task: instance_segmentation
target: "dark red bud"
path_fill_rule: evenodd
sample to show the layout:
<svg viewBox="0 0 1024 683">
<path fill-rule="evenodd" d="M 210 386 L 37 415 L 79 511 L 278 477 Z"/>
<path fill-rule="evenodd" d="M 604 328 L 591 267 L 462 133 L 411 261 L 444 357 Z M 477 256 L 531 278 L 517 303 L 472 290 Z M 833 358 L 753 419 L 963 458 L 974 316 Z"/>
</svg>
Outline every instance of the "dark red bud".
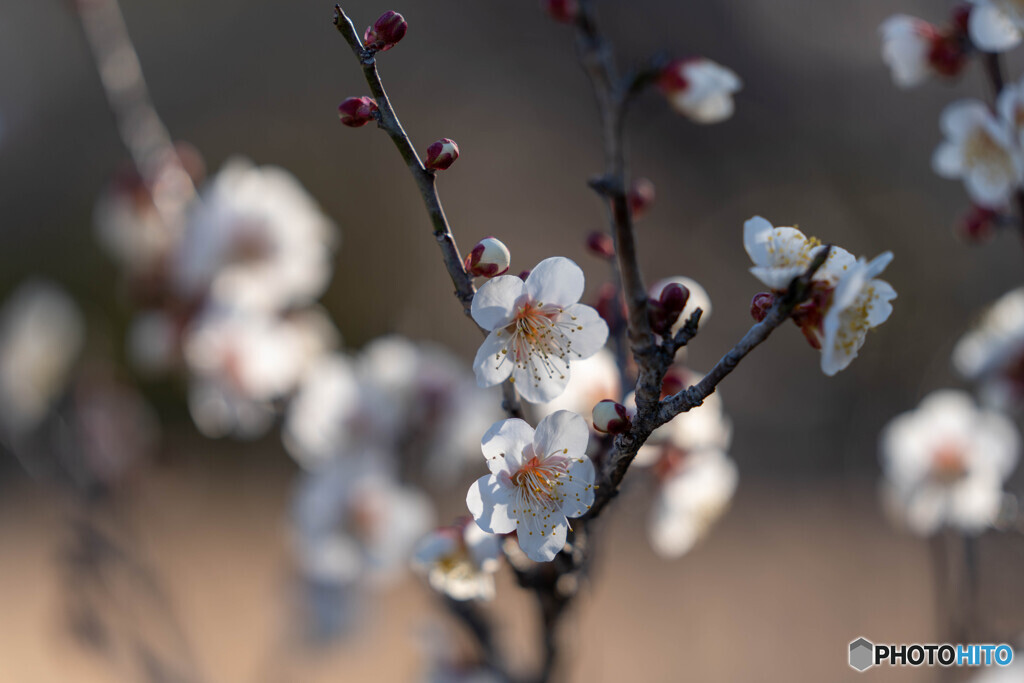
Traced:
<svg viewBox="0 0 1024 683">
<path fill-rule="evenodd" d="M 367 28 L 364 34 L 364 43 L 367 48 L 371 48 L 381 52 L 389 50 L 405 36 L 408 28 L 408 24 L 402 15 L 394 11 L 389 11 L 381 15 L 373 25 Z"/>
<path fill-rule="evenodd" d="M 615 257 L 614 240 L 606 233 L 598 231 L 594 231 L 588 236 L 586 245 L 591 254 L 600 258 L 611 259 Z"/>
<path fill-rule="evenodd" d="M 578 0 L 542 0 L 542 6 L 549 16 L 557 21 L 565 23 L 574 23 L 579 13 L 579 5 Z"/>
<path fill-rule="evenodd" d="M 958 225 L 957 232 L 964 241 L 974 244 L 981 244 L 990 241 L 994 235 L 997 220 L 999 215 L 996 211 L 980 206 L 974 205 L 967 214 L 963 217 Z"/>
<path fill-rule="evenodd" d="M 525 270 L 521 272 L 518 274 L 519 278 L 525 281 L 529 276 L 531 272 L 531 270 Z"/>
<path fill-rule="evenodd" d="M 427 153 L 427 157 L 424 164 L 427 169 L 434 170 L 445 170 L 449 168 L 459 156 L 459 149 L 457 144 L 451 139 L 444 138 L 435 142 L 428 147 Z"/>
<path fill-rule="evenodd" d="M 930 66 L 938 73 L 944 76 L 951 77 L 959 74 L 965 65 L 967 60 L 964 41 L 957 35 L 938 35 L 931 40 L 928 58 Z"/>
<path fill-rule="evenodd" d="M 673 282 L 663 288 L 658 299 L 649 301 L 648 314 L 652 331 L 663 336 L 669 333 L 684 309 L 689 297 L 689 290 L 682 285 Z"/>
<path fill-rule="evenodd" d="M 664 67 L 658 77 L 657 82 L 658 86 L 667 96 L 687 89 L 690 85 L 688 80 L 684 74 L 684 68 L 688 63 L 700 58 L 689 58 L 685 59 L 677 59 L 672 61 Z"/>
<path fill-rule="evenodd" d="M 370 122 L 375 120 L 375 114 L 378 109 L 376 101 L 369 97 L 350 97 L 341 103 L 338 108 L 339 118 L 342 124 L 351 127 L 360 127 L 365 125 Z"/>
<path fill-rule="evenodd" d="M 610 399 L 606 399 L 597 403 L 593 409 L 592 414 L 594 429 L 599 432 L 610 434 L 620 434 L 629 431 L 631 422 L 627 409 L 622 405 Z"/>
<path fill-rule="evenodd" d="M 654 183 L 646 178 L 639 178 L 632 183 L 628 196 L 628 200 L 631 212 L 634 218 L 638 218 L 642 216 L 653 203 L 656 195 Z"/>
<path fill-rule="evenodd" d="M 754 320 L 758 322 L 763 321 L 766 316 L 768 311 L 774 303 L 775 298 L 773 294 L 766 292 L 762 292 L 755 295 L 752 299 L 750 313 Z"/>
</svg>

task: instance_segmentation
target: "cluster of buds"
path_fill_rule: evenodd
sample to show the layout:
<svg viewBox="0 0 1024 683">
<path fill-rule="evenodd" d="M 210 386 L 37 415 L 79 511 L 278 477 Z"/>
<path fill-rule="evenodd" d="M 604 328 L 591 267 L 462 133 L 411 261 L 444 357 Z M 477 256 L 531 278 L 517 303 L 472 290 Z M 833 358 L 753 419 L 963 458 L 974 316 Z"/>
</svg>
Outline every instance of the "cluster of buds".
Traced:
<svg viewBox="0 0 1024 683">
<path fill-rule="evenodd" d="M 564 23 L 571 23 L 575 22 L 579 14 L 579 4 L 578 0 L 542 0 L 542 7 L 549 16 L 555 20 Z"/>
<path fill-rule="evenodd" d="M 685 308 L 690 295 L 689 290 L 684 286 L 675 282 L 671 282 L 662 289 L 659 297 L 648 301 L 648 318 L 653 332 L 660 335 L 664 336 L 669 334 Z"/>
<path fill-rule="evenodd" d="M 402 15 L 394 11 L 388 11 L 379 17 L 374 24 L 366 29 L 363 41 L 367 49 L 383 52 L 391 49 L 406 35 L 408 24 Z"/>
<path fill-rule="evenodd" d="M 592 414 L 594 429 L 600 433 L 611 434 L 621 434 L 627 432 L 631 426 L 631 421 L 627 407 L 613 400 L 607 399 L 599 402 L 594 406 Z"/>
<path fill-rule="evenodd" d="M 490 278 L 505 274 L 510 266 L 510 253 L 507 247 L 499 240 L 493 237 L 488 237 L 477 243 L 466 258 L 464 265 L 467 272 L 472 276 Z"/>
<path fill-rule="evenodd" d="M 378 110 L 377 104 L 375 100 L 369 97 L 349 97 L 341 103 L 338 108 L 339 118 L 342 124 L 351 127 L 360 127 L 375 120 L 375 116 Z"/>
<path fill-rule="evenodd" d="M 427 150 L 427 156 L 424 164 L 427 169 L 432 170 L 445 170 L 449 168 L 459 156 L 459 147 L 453 140 L 446 138 L 442 138 L 429 146 Z"/>
<path fill-rule="evenodd" d="M 934 75 L 946 77 L 956 76 L 962 71 L 972 47 L 969 31 L 970 5 L 960 5 L 953 10 L 950 25 L 940 28 L 924 20 L 906 15 L 893 15 L 880 26 L 883 44 L 883 59 L 890 67 L 893 79 L 897 86 L 904 88 L 914 87 Z"/>
</svg>

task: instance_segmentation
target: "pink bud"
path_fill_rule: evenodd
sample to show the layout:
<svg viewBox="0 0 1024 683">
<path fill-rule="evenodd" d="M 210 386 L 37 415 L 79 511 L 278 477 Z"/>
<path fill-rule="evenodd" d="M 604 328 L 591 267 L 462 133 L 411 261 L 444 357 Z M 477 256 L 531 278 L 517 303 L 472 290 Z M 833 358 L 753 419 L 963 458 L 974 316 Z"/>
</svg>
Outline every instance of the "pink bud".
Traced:
<svg viewBox="0 0 1024 683">
<path fill-rule="evenodd" d="M 451 139 L 443 138 L 428 146 L 425 168 L 432 170 L 445 170 L 449 168 L 459 156 L 459 149 L 457 144 Z"/>
<path fill-rule="evenodd" d="M 686 287 L 674 282 L 666 285 L 662 290 L 658 299 L 649 301 L 648 315 L 652 330 L 659 335 L 665 335 L 669 333 L 684 309 L 689 298 L 689 291 Z"/>
<path fill-rule="evenodd" d="M 575 22 L 579 12 L 579 7 L 578 0 L 542 0 L 542 6 L 547 13 L 558 22 L 569 23 Z"/>
<path fill-rule="evenodd" d="M 590 253 L 600 258 L 611 259 L 615 257 L 614 240 L 606 233 L 598 231 L 594 231 L 588 236 L 586 244 Z"/>
<path fill-rule="evenodd" d="M 958 232 L 961 238 L 969 243 L 980 244 L 991 240 L 995 232 L 995 225 L 999 215 L 996 211 L 980 206 L 974 205 L 971 209 L 961 220 L 958 226 Z"/>
<path fill-rule="evenodd" d="M 369 97 L 349 97 L 338 106 L 339 118 L 342 124 L 351 127 L 361 127 L 374 120 L 375 120 L 375 113 L 379 110 L 375 101 Z"/>
<path fill-rule="evenodd" d="M 389 50 L 403 38 L 407 32 L 408 24 L 402 15 L 394 11 L 387 11 L 377 19 L 373 26 L 368 27 L 364 34 L 364 43 L 367 48 L 383 52 Z"/>
<path fill-rule="evenodd" d="M 465 260 L 465 268 L 468 273 L 474 276 L 491 278 L 506 273 L 510 265 L 510 253 L 507 247 L 499 240 L 493 237 L 488 237 L 477 243 Z"/>
<path fill-rule="evenodd" d="M 762 292 L 755 295 L 752 300 L 750 312 L 755 321 L 759 322 L 763 321 L 766 316 L 768 311 L 774 303 L 774 295 L 767 292 Z"/>
<path fill-rule="evenodd" d="M 630 418 L 625 406 L 607 398 L 597 403 L 593 409 L 593 423 L 595 431 L 611 434 L 619 434 L 627 432 L 631 426 Z"/>
<path fill-rule="evenodd" d="M 699 62 L 700 58 L 690 58 L 673 60 L 663 68 L 658 78 L 657 83 L 662 92 L 668 96 L 687 90 L 691 84 L 685 74 L 687 66 Z"/>
<path fill-rule="evenodd" d="M 646 178 L 639 178 L 633 182 L 628 194 L 628 200 L 631 212 L 634 218 L 640 218 L 655 200 L 655 186 L 653 182 Z"/>
</svg>

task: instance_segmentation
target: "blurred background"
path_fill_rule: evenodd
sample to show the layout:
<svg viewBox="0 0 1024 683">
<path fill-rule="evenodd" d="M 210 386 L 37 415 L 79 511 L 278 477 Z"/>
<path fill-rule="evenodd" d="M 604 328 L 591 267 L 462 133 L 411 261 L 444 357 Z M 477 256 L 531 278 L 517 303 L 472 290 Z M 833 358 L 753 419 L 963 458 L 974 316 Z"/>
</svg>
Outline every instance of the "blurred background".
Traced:
<svg viewBox="0 0 1024 683">
<path fill-rule="evenodd" d="M 1010 233 L 983 247 L 962 244 L 953 227 L 969 205 L 960 183 L 940 179 L 929 169 L 942 107 L 960 96 L 989 96 L 976 64 L 956 84 L 897 91 L 879 54 L 878 24 L 896 10 L 942 22 L 949 11 L 945 2 L 863 0 L 856 3 L 732 0 L 709 3 L 598 2 L 601 19 L 626 64 L 658 51 L 705 55 L 734 69 L 744 81 L 734 117 L 720 126 L 695 126 L 673 113 L 656 92 L 641 97 L 628 122 L 631 168 L 657 185 L 658 199 L 637 229 L 641 261 L 648 283 L 672 275 L 692 276 L 706 288 L 715 306 L 688 358 L 693 368 L 708 369 L 750 326 L 749 299 L 759 290 L 742 247 L 742 223 L 756 213 L 869 257 L 890 249 L 896 257 L 885 276 L 900 293 L 891 320 L 875 332 L 852 367 L 831 379 L 819 372 L 819 357 L 791 325 L 780 329 L 724 382 L 720 391 L 735 429 L 730 453 L 742 472 L 733 507 L 704 543 L 679 561 L 660 560 L 645 545 L 643 492 L 626 490 L 602 525 L 603 543 L 596 571 L 564 630 L 571 681 L 853 680 L 845 648 L 858 635 L 877 642 L 930 642 L 939 637 L 928 543 L 893 531 L 878 508 L 877 434 L 892 415 L 911 409 L 931 389 L 958 385 L 948 353 L 982 307 L 1019 283 L 1024 252 Z M 340 127 L 334 109 L 344 97 L 368 94 L 359 67 L 331 23 L 331 4 L 181 0 L 169 4 L 123 0 L 122 8 L 157 109 L 173 136 L 198 148 L 211 174 L 235 154 L 291 170 L 341 231 L 332 281 L 322 300 L 350 350 L 390 332 L 443 344 L 469 363 L 480 339 L 455 302 L 414 185 L 387 137 L 371 127 L 355 130 Z M 158 591 L 113 588 L 110 603 L 132 606 L 156 643 L 212 681 L 419 680 L 439 629 L 457 631 L 420 580 L 408 576 L 362 609 L 357 627 L 341 644 L 308 649 L 293 637 L 294 570 L 288 549 L 288 501 L 298 472 L 275 431 L 255 441 L 207 440 L 192 425 L 179 384 L 143 383 L 163 432 L 155 461 L 136 476 L 111 517 L 130 537 Z M 345 8 L 361 28 L 389 8 L 403 12 L 411 27 L 400 47 L 379 58 L 382 77 L 408 133 L 421 150 L 440 136 L 457 140 L 463 156 L 438 180 L 443 202 L 463 252 L 490 234 L 508 244 L 516 273 L 553 254 L 573 258 L 586 270 L 591 301 L 607 269 L 584 249 L 587 233 L 604 227 L 604 209 L 584 182 L 603 167 L 596 111 L 568 29 L 546 18 L 535 2 L 408 1 L 404 6 L 363 0 Z M 85 349 L 121 361 L 131 307 L 114 264 L 95 242 L 94 203 L 126 158 L 76 14 L 66 1 L 44 0 L 0 5 L 0 300 L 31 275 L 52 279 L 69 293 L 89 320 Z M 6 451 L 0 471 L 0 679 L 21 682 L 131 680 L 124 665 L 73 627 L 63 560 L 77 513 L 61 488 L 34 480 Z M 1024 541 L 980 538 L 986 628 L 994 641 L 1012 641 L 1024 628 L 1019 577 Z M 532 605 L 502 574 L 496 608 L 508 649 L 527 666 L 537 660 Z M 933 671 L 885 671 L 894 680 L 932 680 Z M 173 624 L 148 616 L 173 612 Z"/>
</svg>

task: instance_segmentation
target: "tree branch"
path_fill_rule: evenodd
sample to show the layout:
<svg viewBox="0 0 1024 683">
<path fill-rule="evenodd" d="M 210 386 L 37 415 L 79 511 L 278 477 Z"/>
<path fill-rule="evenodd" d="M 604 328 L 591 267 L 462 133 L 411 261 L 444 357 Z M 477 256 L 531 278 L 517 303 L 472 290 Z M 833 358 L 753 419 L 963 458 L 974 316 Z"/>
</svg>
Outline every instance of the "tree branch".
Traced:
<svg viewBox="0 0 1024 683">
<path fill-rule="evenodd" d="M 983 53 L 983 63 L 985 72 L 993 92 L 993 106 L 994 106 L 1005 86 L 1005 79 L 1000 53 Z M 1017 215 L 1018 226 L 1022 238 L 1024 238 L 1024 189 L 1017 189 L 1014 193 L 1013 200 Z"/>
</svg>

